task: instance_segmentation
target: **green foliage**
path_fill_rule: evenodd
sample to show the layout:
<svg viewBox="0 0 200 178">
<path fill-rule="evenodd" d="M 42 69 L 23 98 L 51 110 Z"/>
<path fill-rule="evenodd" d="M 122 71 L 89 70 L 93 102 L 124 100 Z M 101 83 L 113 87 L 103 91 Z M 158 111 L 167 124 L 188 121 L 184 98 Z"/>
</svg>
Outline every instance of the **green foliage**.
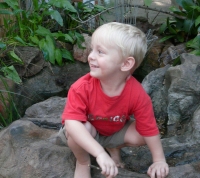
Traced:
<svg viewBox="0 0 200 178">
<path fill-rule="evenodd" d="M 152 0 L 144 0 L 145 7 L 146 6 L 150 6 L 152 2 Z"/>
<path fill-rule="evenodd" d="M 5 80 L 0 76 L 0 79 L 3 84 L 5 88 L 5 90 L 0 90 L 0 122 L 0 129 L 1 129 L 7 126 L 15 120 L 19 119 L 20 117 L 19 113 L 18 113 L 17 109 L 13 100 L 13 93 L 9 91 L 9 88 Z"/>
<path fill-rule="evenodd" d="M 193 54 L 200 55 L 200 39 L 199 35 L 200 29 L 200 1 L 192 0 L 176 0 L 176 1 L 180 8 L 172 7 L 169 9 L 178 17 L 172 18 L 174 19 L 167 18 L 166 22 L 162 24 L 162 25 L 159 30 L 160 34 L 161 34 L 165 35 L 166 36 L 159 41 L 163 42 L 170 39 L 172 40 L 176 43 L 182 42 L 186 42 L 186 46 L 190 49 L 191 49 Z"/>
<path fill-rule="evenodd" d="M 4 26 L 6 34 L 6 39 L 5 37 L 4 42 L 8 44 L 28 46 L 38 46 L 42 51 L 44 55 L 46 60 L 54 64 L 63 65 L 62 56 L 68 60 L 68 56 L 62 55 L 62 50 L 57 48 L 55 40 L 60 40 L 58 39 L 54 39 L 53 35 L 49 29 L 52 25 L 58 24 L 63 27 L 63 19 L 60 13 L 56 8 L 62 8 L 69 13 L 72 12 L 73 14 L 77 10 L 72 6 L 70 2 L 66 0 L 60 1 L 55 1 L 51 0 L 47 2 L 44 0 L 41 1 L 35 0 L 32 1 L 32 8 L 27 10 L 22 9 L 19 2 L 15 0 L 8 0 L 0 3 L 0 14 L 10 15 L 4 19 Z M 73 44 L 75 42 L 71 40 L 70 41 L 70 37 L 63 38 L 62 39 L 63 42 L 69 42 Z M 65 34 L 61 32 L 58 33 L 64 37 L 67 35 L 70 36 L 69 34 Z M 71 55 L 69 60 L 72 60 Z M 16 60 L 18 58 L 15 56 Z"/>
<path fill-rule="evenodd" d="M 0 14 L 5 15 L 4 22 L 4 30 L 6 35 L 0 43 L 0 54 L 8 46 L 22 45 L 23 46 L 34 46 L 39 47 L 43 54 L 46 61 L 48 61 L 54 65 L 63 65 L 63 58 L 66 61 L 73 62 L 74 59 L 70 51 L 56 45 L 57 42 L 64 43 L 77 44 L 79 48 L 83 48 L 81 44 L 84 42 L 84 38 L 81 34 L 83 30 L 85 31 L 80 24 L 82 20 L 86 20 L 92 16 L 106 9 L 101 6 L 92 4 L 90 0 L 85 3 L 79 2 L 75 4 L 71 4 L 70 0 L 62 0 L 56 1 L 52 0 L 48 1 L 42 0 L 40 1 L 36 0 L 32 0 L 31 9 L 25 9 L 21 6 L 20 1 L 12 0 L 5 0 L 5 2 L 0 2 Z M 13 66 L 7 66 L 7 64 L 2 64 L 2 58 L 1 60 L 1 65 L 0 69 L 6 77 L 11 78 L 17 83 L 21 82 L 18 75 L 15 70 Z M 9 57 L 16 63 L 22 64 L 22 60 L 16 55 L 14 51 L 9 51 Z M 16 77 L 12 76 L 16 73 Z"/>
</svg>

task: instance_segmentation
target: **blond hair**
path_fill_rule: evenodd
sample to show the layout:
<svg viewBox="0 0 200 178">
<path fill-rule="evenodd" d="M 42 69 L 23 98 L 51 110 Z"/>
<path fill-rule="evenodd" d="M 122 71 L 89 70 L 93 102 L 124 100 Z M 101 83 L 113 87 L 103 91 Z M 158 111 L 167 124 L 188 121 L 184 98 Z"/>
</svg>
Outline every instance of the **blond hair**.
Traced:
<svg viewBox="0 0 200 178">
<path fill-rule="evenodd" d="M 109 44 L 108 43 L 113 45 L 113 43 L 117 45 L 121 51 L 122 55 L 124 58 L 129 57 L 134 57 L 136 62 L 136 64 L 135 68 L 137 68 L 141 63 L 142 62 L 147 50 L 147 41 L 146 36 L 141 30 L 136 27 L 131 25 L 114 22 L 110 22 L 110 23 L 105 24 L 97 28 L 93 35 L 94 38 L 99 38 L 97 37 L 98 35 L 97 34 L 101 33 L 101 39 L 99 39 L 107 44 Z"/>
</svg>

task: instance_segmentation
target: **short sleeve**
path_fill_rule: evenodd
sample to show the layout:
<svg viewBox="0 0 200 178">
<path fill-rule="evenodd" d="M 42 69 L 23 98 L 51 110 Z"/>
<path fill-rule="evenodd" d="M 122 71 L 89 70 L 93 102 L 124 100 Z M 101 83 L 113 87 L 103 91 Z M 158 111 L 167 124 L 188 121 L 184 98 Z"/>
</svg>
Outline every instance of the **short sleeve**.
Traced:
<svg viewBox="0 0 200 178">
<path fill-rule="evenodd" d="M 136 130 L 143 136 L 153 136 L 159 134 L 159 132 L 154 114 L 153 108 L 152 104 L 151 99 L 146 92 L 142 90 L 140 93 L 140 94 L 137 101 L 137 105 L 135 109 L 134 110 L 134 117 L 136 121 Z"/>
<path fill-rule="evenodd" d="M 75 90 L 72 86 L 69 90 L 67 99 L 65 107 L 63 112 L 61 116 L 62 120 L 62 124 L 64 124 L 65 120 L 76 120 L 83 121 L 83 122 L 87 121 L 87 113 L 88 107 L 87 109 L 88 103 L 87 95 L 84 89 L 79 89 Z"/>
</svg>

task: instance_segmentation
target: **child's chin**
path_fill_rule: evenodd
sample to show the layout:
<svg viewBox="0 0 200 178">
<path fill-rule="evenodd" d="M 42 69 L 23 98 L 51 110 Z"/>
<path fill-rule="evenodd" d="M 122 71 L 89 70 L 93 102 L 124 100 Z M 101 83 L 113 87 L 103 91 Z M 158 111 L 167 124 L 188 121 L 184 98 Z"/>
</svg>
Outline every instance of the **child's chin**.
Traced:
<svg viewBox="0 0 200 178">
<path fill-rule="evenodd" d="M 98 75 L 92 71 L 90 71 L 90 75 L 93 77 L 98 78 Z"/>
</svg>

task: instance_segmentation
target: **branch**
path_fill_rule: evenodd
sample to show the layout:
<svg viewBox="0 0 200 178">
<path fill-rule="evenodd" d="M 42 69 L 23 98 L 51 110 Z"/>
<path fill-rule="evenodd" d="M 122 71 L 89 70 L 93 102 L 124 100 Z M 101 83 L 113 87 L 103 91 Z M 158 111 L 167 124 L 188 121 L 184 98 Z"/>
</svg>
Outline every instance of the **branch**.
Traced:
<svg viewBox="0 0 200 178">
<path fill-rule="evenodd" d="M 156 11 L 160 13 L 160 12 L 163 13 L 168 14 L 172 16 L 176 17 L 180 19 L 186 19 L 186 17 L 178 15 L 168 11 L 164 11 L 160 9 L 161 10 L 154 8 L 147 7 L 145 6 L 141 6 L 140 5 L 136 6 L 137 7 L 143 9 L 149 10 Z M 129 6 L 136 7 L 134 5 L 131 5 Z"/>
<path fill-rule="evenodd" d="M 80 18 L 78 12 L 77 15 L 79 20 L 78 20 L 70 15 L 68 14 L 72 19 L 78 22 L 83 24 L 100 15 L 104 13 L 105 12 L 112 10 L 116 8 L 124 6 L 129 7 L 137 7 L 143 9 L 150 10 L 158 12 L 158 14 L 160 13 L 164 13 L 178 18 L 181 19 L 186 19 L 186 17 L 180 16 L 168 11 L 164 11 L 160 9 L 160 10 L 155 8 L 151 8 L 146 6 L 137 5 L 123 4 L 125 5 L 120 5 L 113 7 L 109 7 L 111 8 L 106 9 L 95 15 L 94 15 L 88 19 L 87 20 L 83 20 Z"/>
</svg>

